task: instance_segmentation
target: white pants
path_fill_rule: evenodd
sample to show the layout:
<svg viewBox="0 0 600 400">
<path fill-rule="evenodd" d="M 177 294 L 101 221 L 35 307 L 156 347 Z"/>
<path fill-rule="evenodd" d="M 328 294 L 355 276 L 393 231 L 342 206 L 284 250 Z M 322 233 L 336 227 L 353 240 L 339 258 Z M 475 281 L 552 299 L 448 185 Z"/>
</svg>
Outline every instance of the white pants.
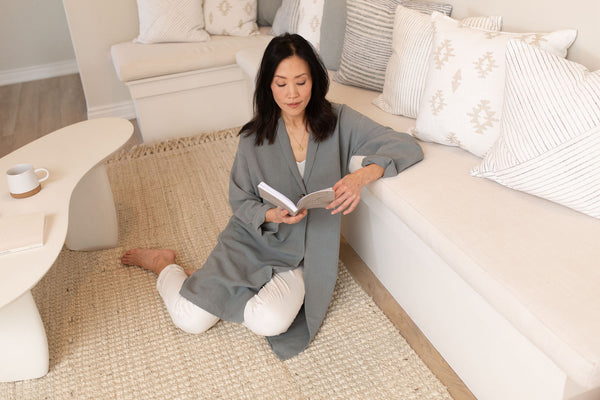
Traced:
<svg viewBox="0 0 600 400">
<path fill-rule="evenodd" d="M 247 302 L 244 311 L 244 325 L 257 334 L 264 336 L 275 336 L 287 331 L 303 304 L 305 292 L 303 274 L 303 267 L 276 274 L 260 289 L 258 293 Z M 175 325 L 186 332 L 196 334 L 204 332 L 213 326 L 219 319 L 191 302 L 178 293 L 187 277 L 182 267 L 172 263 L 160 273 L 157 283 L 157 288 Z"/>
</svg>

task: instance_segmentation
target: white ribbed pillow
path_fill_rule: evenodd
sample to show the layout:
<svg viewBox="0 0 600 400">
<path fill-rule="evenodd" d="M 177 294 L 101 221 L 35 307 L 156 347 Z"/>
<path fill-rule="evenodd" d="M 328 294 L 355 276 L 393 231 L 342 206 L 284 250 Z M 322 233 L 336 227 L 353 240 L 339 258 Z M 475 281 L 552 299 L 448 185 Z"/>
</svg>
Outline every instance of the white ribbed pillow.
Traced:
<svg viewBox="0 0 600 400">
<path fill-rule="evenodd" d="M 511 39 L 519 39 L 539 46 L 556 54 L 564 57 L 576 36 L 576 30 L 568 29 L 547 33 L 525 33 L 493 32 L 464 26 L 460 22 L 435 12 L 431 18 L 434 29 L 432 49 L 425 86 L 417 115 L 415 136 L 422 140 L 460 147 L 480 157 L 484 156 L 499 136 L 505 77 L 505 57 L 506 43 Z"/>
<path fill-rule="evenodd" d="M 382 92 L 384 83 L 386 67 L 392 52 L 392 39 L 395 10 L 398 5 L 417 10 L 429 14 L 436 10 L 449 15 L 452 9 L 452 5 L 431 2 L 410 0 L 347 0 L 347 7 L 346 28 L 339 69 L 333 77 L 334 81 L 347 85 L 361 87 Z"/>
<path fill-rule="evenodd" d="M 257 0 L 204 0 L 204 16 L 207 32 L 216 35 L 241 36 L 250 36 L 258 33 L 257 16 Z"/>
<path fill-rule="evenodd" d="M 382 94 L 375 98 L 372 103 L 388 113 L 416 118 L 425 84 L 433 36 L 433 29 L 430 15 L 425 14 L 399 5 L 396 10 L 394 22 L 392 44 L 392 54 L 387 66 L 384 85 Z M 502 27 L 502 16 L 490 16 L 488 17 L 471 17 L 463 19 L 461 23 L 467 26 L 494 31 L 499 31 Z"/>
<path fill-rule="evenodd" d="M 204 29 L 204 17 L 203 13 L 202 2 L 197 0 L 175 0 L 166 2 L 162 0 L 137 0 L 139 23 L 139 35 L 134 41 L 140 43 L 183 42 L 198 42 L 207 41 L 211 38 Z"/>
<path fill-rule="evenodd" d="M 596 218 L 600 218 L 600 70 L 591 72 L 581 65 L 554 55 L 537 47 L 531 46 L 520 41 L 510 41 L 507 46 L 506 57 L 506 89 L 502 120 L 502 133 L 481 164 L 472 170 L 471 175 L 491 179 L 503 185 L 556 202 Z"/>
</svg>

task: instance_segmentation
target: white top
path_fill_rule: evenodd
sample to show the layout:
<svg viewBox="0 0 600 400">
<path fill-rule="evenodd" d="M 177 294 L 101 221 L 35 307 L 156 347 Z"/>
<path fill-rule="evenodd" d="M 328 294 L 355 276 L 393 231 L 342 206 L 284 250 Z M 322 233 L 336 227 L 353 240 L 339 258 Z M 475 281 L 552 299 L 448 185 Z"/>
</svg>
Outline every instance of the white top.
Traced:
<svg viewBox="0 0 600 400">
<path fill-rule="evenodd" d="M 299 172 L 302 178 L 303 178 L 305 168 L 306 160 L 306 159 L 301 162 L 296 162 L 299 170 Z"/>
<path fill-rule="evenodd" d="M 51 267 L 62 249 L 67 233 L 70 201 L 73 190 L 85 174 L 126 143 L 133 133 L 133 127 L 129 121 L 119 118 L 100 118 L 85 121 L 68 126 L 46 135 L 20 148 L 0 159 L 0 170 L 2 174 L 13 165 L 25 162 L 33 164 L 35 168 L 42 167 L 49 169 L 50 176 L 42 185 L 42 190 L 35 195 L 22 199 L 12 198 L 9 194 L 5 177 L 0 178 L 0 217 L 5 217 L 42 212 L 46 217 L 44 245 L 36 249 L 0 255 L 0 308 L 14 300 L 35 286 Z"/>
</svg>

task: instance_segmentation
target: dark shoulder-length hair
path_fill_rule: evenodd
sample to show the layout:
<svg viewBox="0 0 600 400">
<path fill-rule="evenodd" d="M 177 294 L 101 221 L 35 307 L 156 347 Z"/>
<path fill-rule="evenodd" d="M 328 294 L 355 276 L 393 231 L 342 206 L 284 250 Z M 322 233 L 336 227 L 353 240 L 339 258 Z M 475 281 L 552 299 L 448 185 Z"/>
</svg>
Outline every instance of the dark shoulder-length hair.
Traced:
<svg viewBox="0 0 600 400">
<path fill-rule="evenodd" d="M 311 45 L 303 38 L 296 34 L 285 33 L 274 38 L 268 45 L 264 53 L 258 73 L 254 95 L 254 117 L 242 127 L 240 133 L 246 136 L 255 135 L 255 145 L 262 145 L 267 138 L 269 144 L 273 143 L 276 135 L 277 125 L 281 111 L 274 99 L 271 88 L 271 84 L 276 70 L 282 60 L 295 55 L 306 61 L 309 67 L 312 80 L 311 98 L 305 110 L 307 126 L 312 132 L 313 138 L 316 142 L 321 142 L 332 134 L 337 122 L 337 117 L 333 110 L 332 104 L 325 98 L 329 87 L 329 78 L 325 67 Z"/>
</svg>

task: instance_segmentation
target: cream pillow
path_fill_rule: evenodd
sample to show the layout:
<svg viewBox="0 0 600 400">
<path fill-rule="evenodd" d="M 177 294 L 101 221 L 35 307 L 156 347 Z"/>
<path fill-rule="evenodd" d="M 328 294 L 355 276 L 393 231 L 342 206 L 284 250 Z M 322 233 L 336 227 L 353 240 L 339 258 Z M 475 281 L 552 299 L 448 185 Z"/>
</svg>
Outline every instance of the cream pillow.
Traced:
<svg viewBox="0 0 600 400">
<path fill-rule="evenodd" d="M 299 16 L 297 29 L 297 33 L 312 44 L 317 51 L 320 49 L 320 36 L 324 5 L 325 0 L 300 0 L 299 7 Z"/>
<path fill-rule="evenodd" d="M 502 133 L 479 167 L 473 168 L 472 175 L 491 179 L 506 186 L 550 200 L 600 219 L 600 71 L 590 72 L 585 67 L 519 41 L 509 41 L 506 53 L 506 90 L 502 120 Z"/>
<path fill-rule="evenodd" d="M 208 33 L 215 35 L 244 36 L 250 36 L 258 33 L 257 16 L 257 0 L 204 0 L 204 17 Z"/>
<path fill-rule="evenodd" d="M 175 0 L 167 2 L 160 0 L 137 0 L 139 23 L 139 36 L 133 41 L 144 44 L 167 42 L 195 42 L 207 41 L 211 38 L 204 29 L 204 17 L 203 13 L 202 2 L 197 0 Z"/>
<path fill-rule="evenodd" d="M 430 15 L 425 14 L 399 5 L 396 10 L 394 22 L 392 42 L 392 54 L 387 66 L 382 94 L 373 100 L 374 104 L 386 112 L 398 115 L 402 115 L 412 118 L 417 117 L 419 107 L 427 73 L 433 35 L 433 28 Z M 495 31 L 499 31 L 502 26 L 502 17 L 496 16 L 488 17 L 473 17 L 462 19 L 462 25 Z"/>
<path fill-rule="evenodd" d="M 550 33 L 522 33 L 492 32 L 485 30 L 467 27 L 457 21 L 440 14 L 433 14 L 432 19 L 434 30 L 432 49 L 427 77 L 416 122 L 415 136 L 426 141 L 431 141 L 453 146 L 458 146 L 482 158 L 499 136 L 499 129 L 504 91 L 505 57 L 506 44 L 511 39 L 518 39 L 538 46 L 562 57 L 566 56 L 567 50 L 576 37 L 576 30 L 563 30 Z"/>
</svg>

